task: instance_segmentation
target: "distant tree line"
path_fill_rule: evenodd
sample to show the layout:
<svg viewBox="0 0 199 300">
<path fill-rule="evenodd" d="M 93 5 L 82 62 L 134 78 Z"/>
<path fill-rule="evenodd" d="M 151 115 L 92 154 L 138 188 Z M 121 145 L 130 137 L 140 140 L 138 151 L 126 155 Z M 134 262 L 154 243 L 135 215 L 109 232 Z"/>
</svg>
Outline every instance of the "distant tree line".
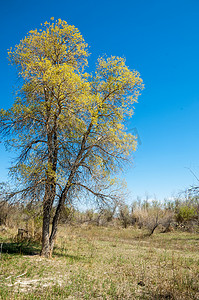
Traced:
<svg viewBox="0 0 199 300">
<path fill-rule="evenodd" d="M 142 200 L 138 197 L 130 206 L 121 201 L 114 204 L 96 209 L 87 209 L 83 211 L 73 207 L 65 205 L 60 217 L 59 224 L 70 226 L 92 225 L 95 226 L 121 226 L 125 228 L 130 227 L 135 227 L 139 229 L 145 229 L 148 235 L 152 235 L 156 229 L 163 233 L 178 230 L 193 232 L 199 232 L 199 194 L 192 190 L 189 195 L 185 194 L 172 200 L 166 200 L 162 202 L 156 200 L 152 201 L 147 199 Z M 6 230 L 7 227 L 14 227 L 20 229 L 24 229 L 28 236 L 26 237 L 41 241 L 42 225 L 42 201 L 24 203 L 24 201 L 12 203 L 5 201 L 1 193 L 0 202 L 0 226 L 1 230 Z M 53 214 L 56 207 L 52 210 L 51 223 L 53 222 Z"/>
</svg>

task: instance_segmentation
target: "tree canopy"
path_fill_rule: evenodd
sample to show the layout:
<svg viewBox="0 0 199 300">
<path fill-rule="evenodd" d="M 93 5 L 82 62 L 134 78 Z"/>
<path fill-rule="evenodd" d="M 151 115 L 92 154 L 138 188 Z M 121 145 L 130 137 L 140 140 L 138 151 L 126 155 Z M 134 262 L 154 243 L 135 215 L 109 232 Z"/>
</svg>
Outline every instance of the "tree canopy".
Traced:
<svg viewBox="0 0 199 300">
<path fill-rule="evenodd" d="M 45 22 L 40 30 L 32 30 L 14 49 L 10 49 L 9 54 L 10 61 L 17 67 L 19 77 L 22 78 L 22 85 L 11 108 L 0 112 L 1 133 L 11 148 L 17 148 L 18 160 L 9 170 L 18 183 L 18 191 L 33 198 L 43 198 L 43 222 L 42 255 L 47 256 L 52 254 L 60 213 L 64 205 L 85 191 L 93 196 L 99 202 L 113 198 L 114 194 L 110 187 L 115 184 L 112 175 L 120 170 L 136 148 L 136 137 L 125 131 L 125 119 L 133 114 L 133 106 L 143 88 L 143 83 L 138 72 L 130 70 L 126 65 L 124 58 L 116 57 L 102 57 L 98 59 L 95 74 L 89 74 L 85 72 L 88 55 L 87 45 L 77 28 L 60 19 L 54 22 L 52 17 L 51 22 Z M 51 233 L 49 228 L 51 211 L 53 206 L 57 206 L 53 220 Z"/>
</svg>

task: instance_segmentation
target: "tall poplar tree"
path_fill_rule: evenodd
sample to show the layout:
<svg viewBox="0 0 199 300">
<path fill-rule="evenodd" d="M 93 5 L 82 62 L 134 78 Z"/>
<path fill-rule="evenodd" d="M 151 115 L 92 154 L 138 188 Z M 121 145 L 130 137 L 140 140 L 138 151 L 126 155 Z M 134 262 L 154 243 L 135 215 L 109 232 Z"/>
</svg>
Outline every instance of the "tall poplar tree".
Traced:
<svg viewBox="0 0 199 300">
<path fill-rule="evenodd" d="M 115 196 L 111 188 L 115 184 L 112 175 L 122 168 L 136 146 L 136 137 L 125 132 L 124 121 L 127 116 L 131 116 L 133 111 L 132 103 L 136 102 L 143 87 L 142 79 L 137 71 L 130 71 L 123 58 L 116 57 L 106 58 L 99 58 L 94 76 L 87 74 L 84 70 L 87 63 L 88 52 L 86 43 L 78 30 L 60 19 L 54 22 L 52 17 L 51 22 L 45 22 L 42 29 L 30 31 L 27 36 L 9 52 L 10 61 L 17 67 L 18 74 L 22 79 L 22 86 L 12 107 L 7 110 L 1 110 L 0 115 L 1 135 L 12 148 L 17 148 L 18 160 L 9 170 L 18 183 L 18 187 L 14 194 L 21 193 L 30 199 L 42 197 L 43 203 L 42 256 L 48 257 L 52 255 L 60 214 L 64 205 L 85 191 L 99 202 L 107 201 Z M 54 210 L 52 228 L 50 231 L 50 221 Z"/>
</svg>

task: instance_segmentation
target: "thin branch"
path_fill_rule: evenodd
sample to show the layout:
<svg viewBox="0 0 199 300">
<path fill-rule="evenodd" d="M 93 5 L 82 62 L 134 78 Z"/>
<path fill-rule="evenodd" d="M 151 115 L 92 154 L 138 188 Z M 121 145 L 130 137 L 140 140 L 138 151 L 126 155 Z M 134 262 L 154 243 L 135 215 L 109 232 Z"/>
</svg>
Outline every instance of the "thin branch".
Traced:
<svg viewBox="0 0 199 300">
<path fill-rule="evenodd" d="M 188 169 L 197 180 L 198 182 L 199 180 L 199 179 L 195 174 L 189 167 L 184 167 L 187 169 Z"/>
</svg>

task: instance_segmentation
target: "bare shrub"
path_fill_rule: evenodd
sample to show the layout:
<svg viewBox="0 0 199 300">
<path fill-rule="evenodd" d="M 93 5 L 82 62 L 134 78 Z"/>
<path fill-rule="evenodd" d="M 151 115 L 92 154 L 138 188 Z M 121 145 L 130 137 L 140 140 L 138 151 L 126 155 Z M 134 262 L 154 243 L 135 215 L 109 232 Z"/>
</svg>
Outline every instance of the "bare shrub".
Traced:
<svg viewBox="0 0 199 300">
<path fill-rule="evenodd" d="M 6 227 L 7 223 L 7 220 L 9 212 L 9 207 L 7 202 L 5 201 L 1 201 L 0 204 L 0 226 L 5 225 Z"/>
<path fill-rule="evenodd" d="M 162 208 L 161 204 L 155 201 L 154 201 L 151 206 L 146 209 L 140 208 L 135 209 L 134 214 L 136 218 L 137 222 L 139 228 L 146 227 L 149 231 L 149 235 L 152 235 L 157 227 L 160 225 L 162 226 L 162 232 L 166 232 L 168 231 L 172 221 L 173 221 L 173 212 L 169 210 Z"/>
</svg>

